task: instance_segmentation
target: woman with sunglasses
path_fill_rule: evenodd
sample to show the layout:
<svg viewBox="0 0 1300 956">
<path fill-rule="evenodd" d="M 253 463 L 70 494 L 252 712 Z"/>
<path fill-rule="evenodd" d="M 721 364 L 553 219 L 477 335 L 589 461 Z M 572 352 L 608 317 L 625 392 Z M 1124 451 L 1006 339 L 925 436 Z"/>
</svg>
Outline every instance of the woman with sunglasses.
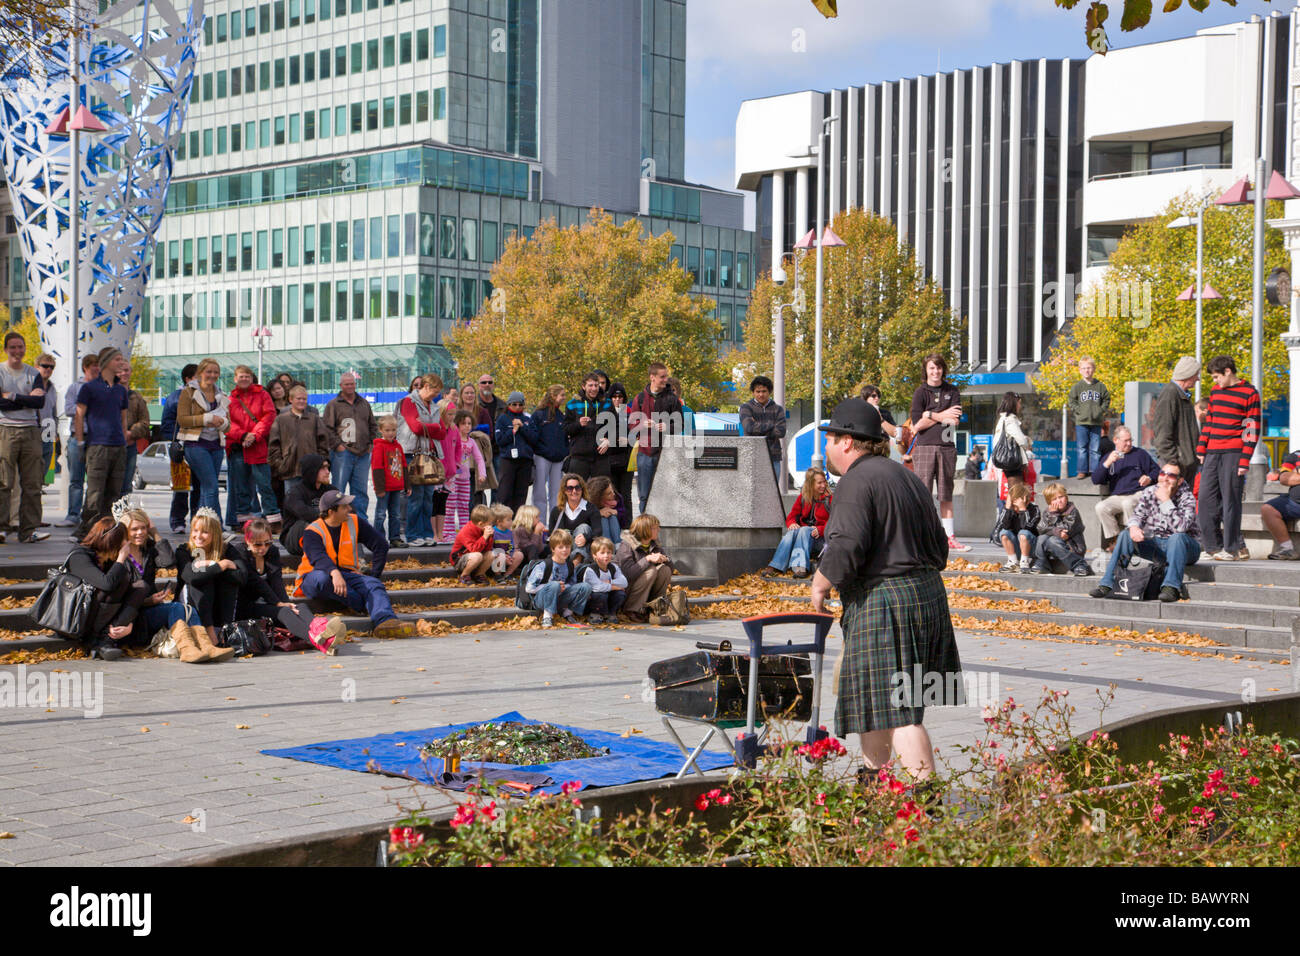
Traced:
<svg viewBox="0 0 1300 956">
<path fill-rule="evenodd" d="M 532 417 L 525 412 L 525 395 L 516 391 L 509 394 L 505 411 L 497 418 L 495 426 L 495 440 L 500 452 L 501 462 L 497 500 L 510 508 L 513 513 L 527 501 L 527 490 L 533 479 L 534 457 L 538 436 Z"/>
<path fill-rule="evenodd" d="M 590 543 L 593 536 L 593 528 L 600 527 L 599 514 L 587 499 L 586 484 L 580 475 L 566 472 L 561 483 L 561 491 L 556 504 L 551 510 L 548 525 L 549 532 L 561 529 L 568 531 L 573 537 L 572 563 L 576 565 L 591 560 Z"/>
<path fill-rule="evenodd" d="M 235 547 L 249 571 L 238 592 L 236 620 L 269 618 L 288 630 L 296 637 L 310 642 L 326 654 L 334 655 L 345 639 L 346 627 L 341 617 L 314 616 L 305 605 L 289 600 L 283 581 L 280 554 L 273 541 L 269 523 L 260 517 L 246 522 L 243 528 L 243 543 Z"/>
</svg>

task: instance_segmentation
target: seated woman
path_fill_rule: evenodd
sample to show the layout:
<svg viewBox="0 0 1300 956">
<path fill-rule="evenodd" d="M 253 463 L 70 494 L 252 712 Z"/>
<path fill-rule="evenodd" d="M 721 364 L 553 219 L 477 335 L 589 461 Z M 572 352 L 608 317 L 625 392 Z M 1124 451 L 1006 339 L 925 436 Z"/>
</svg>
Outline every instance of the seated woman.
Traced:
<svg viewBox="0 0 1300 956">
<path fill-rule="evenodd" d="M 247 570 L 247 576 L 237 595 L 236 620 L 271 618 L 298 638 L 308 641 L 327 654 L 335 655 L 346 638 L 346 626 L 341 617 L 314 616 L 305 605 L 296 603 L 289 599 L 283 582 L 279 551 L 273 543 L 269 522 L 256 517 L 244 524 L 242 545 L 235 546 Z"/>
<path fill-rule="evenodd" d="M 126 603 L 134 617 L 130 643 L 148 647 L 152 634 L 167 627 L 184 663 L 202 663 L 231 656 L 231 652 L 216 648 L 216 656 L 210 655 L 192 633 L 199 622 L 198 612 L 175 599 L 175 587 L 169 583 L 159 587 L 157 583 L 157 572 L 160 567 L 173 567 L 175 563 L 173 548 L 165 539 L 160 539 L 150 517 L 141 509 L 114 506 L 114 514 L 126 529 L 127 564 L 133 598 Z"/>
<path fill-rule="evenodd" d="M 325 492 L 335 488 L 330 482 L 330 474 L 328 462 L 322 455 L 308 454 L 301 459 L 301 482 L 293 485 L 287 492 L 282 511 L 284 529 L 280 538 L 281 543 L 289 553 L 300 557 L 302 553 L 301 538 L 308 525 L 319 518 L 319 501 Z"/>
<path fill-rule="evenodd" d="M 819 469 L 810 468 L 806 471 L 802 490 L 787 516 L 786 523 L 787 529 L 768 567 L 763 569 L 762 576 L 767 577 L 782 573 L 789 567 L 797 579 L 808 576 L 812 560 L 819 556 L 825 545 L 824 535 L 832 500 L 825 474 Z"/>
<path fill-rule="evenodd" d="M 201 508 L 191 523 L 190 539 L 176 551 L 178 579 L 184 584 L 188 603 L 196 609 L 201 625 L 193 631 L 203 650 L 211 653 L 208 646 L 216 647 L 218 629 L 236 620 L 236 609 L 238 593 L 246 578 L 247 570 L 238 551 L 223 541 L 220 519 L 211 509 Z M 233 649 L 225 648 L 227 658 L 234 653 Z"/>
<path fill-rule="evenodd" d="M 104 517 L 94 523 L 81 543 L 74 547 L 66 561 L 68 572 L 97 590 L 93 619 L 84 639 L 91 657 L 106 661 L 116 660 L 122 656 L 121 645 L 132 635 L 135 610 L 126 608 L 131 585 L 125 527 L 111 517 Z"/>
<path fill-rule="evenodd" d="M 573 536 L 573 553 L 570 560 L 575 566 L 590 560 L 589 543 L 594 536 L 593 530 L 599 526 L 599 514 L 586 499 L 586 484 L 578 474 L 565 473 L 561 482 L 561 493 L 549 516 L 547 531 L 566 530 Z"/>
<path fill-rule="evenodd" d="M 586 487 L 586 499 L 595 513 L 596 523 L 592 527 L 592 537 L 605 537 L 614 542 L 620 539 L 622 529 L 629 526 L 630 519 L 624 502 L 616 490 L 612 479 L 602 476 L 596 476 L 589 480 Z"/>
<path fill-rule="evenodd" d="M 640 515 L 632 521 L 631 528 L 623 533 L 615 558 L 628 582 L 627 599 L 622 611 L 627 617 L 643 623 L 647 620 L 646 605 L 667 592 L 672 578 L 672 561 L 660 548 L 657 541 L 660 525 L 656 517 L 649 513 Z"/>
</svg>

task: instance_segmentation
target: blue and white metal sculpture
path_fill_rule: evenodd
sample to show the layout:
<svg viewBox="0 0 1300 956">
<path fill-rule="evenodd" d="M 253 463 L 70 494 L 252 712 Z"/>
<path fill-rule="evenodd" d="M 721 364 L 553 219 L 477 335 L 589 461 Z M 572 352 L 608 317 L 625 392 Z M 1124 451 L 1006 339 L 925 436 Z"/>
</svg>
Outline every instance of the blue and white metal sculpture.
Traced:
<svg viewBox="0 0 1300 956">
<path fill-rule="evenodd" d="M 172 174 L 175 148 L 188 105 L 203 17 L 201 0 L 179 10 L 167 0 L 101 0 L 102 12 L 85 18 L 76 37 L 33 45 L 0 80 L 0 150 L 44 348 L 59 359 L 60 377 L 78 375 L 80 357 L 111 345 L 129 354 L 141 317 L 154 244 Z M 53 131 L 84 104 L 106 131 L 80 138 L 77 189 L 72 188 L 74 157 L 69 138 Z M 79 210 L 78 251 L 73 257 L 73 193 Z M 70 261 L 74 258 L 80 265 L 73 295 Z"/>
</svg>

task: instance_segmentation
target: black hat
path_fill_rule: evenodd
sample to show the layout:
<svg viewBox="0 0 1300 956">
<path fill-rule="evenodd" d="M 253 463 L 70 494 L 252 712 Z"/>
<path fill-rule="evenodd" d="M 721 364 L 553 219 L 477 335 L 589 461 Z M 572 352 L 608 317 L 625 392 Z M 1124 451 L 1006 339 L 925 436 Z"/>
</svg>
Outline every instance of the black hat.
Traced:
<svg viewBox="0 0 1300 956">
<path fill-rule="evenodd" d="M 858 440 L 884 441 L 886 437 L 881 426 L 882 419 L 877 408 L 871 403 L 859 398 L 850 398 L 841 402 L 835 409 L 828 424 L 820 426 L 818 430 L 832 434 L 847 434 Z"/>
<path fill-rule="evenodd" d="M 325 492 L 321 498 L 319 504 L 319 514 L 324 515 L 340 505 L 345 504 L 350 504 L 355 500 L 354 496 L 346 494 L 337 490 L 332 489 Z"/>
</svg>

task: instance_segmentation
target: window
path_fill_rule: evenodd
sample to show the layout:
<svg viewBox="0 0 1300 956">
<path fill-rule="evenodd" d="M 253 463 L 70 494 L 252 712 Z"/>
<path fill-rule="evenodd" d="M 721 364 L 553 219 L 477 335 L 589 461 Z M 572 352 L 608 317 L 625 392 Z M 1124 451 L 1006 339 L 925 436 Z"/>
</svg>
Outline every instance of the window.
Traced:
<svg viewBox="0 0 1300 956">
<path fill-rule="evenodd" d="M 465 260 L 476 261 L 478 254 L 478 239 L 477 220 L 472 218 L 464 218 L 461 222 L 461 258 Z"/>
<path fill-rule="evenodd" d="M 217 155 L 224 155 L 227 151 L 227 139 L 228 131 L 226 126 L 217 127 L 216 134 L 216 149 Z"/>
<path fill-rule="evenodd" d="M 289 26 L 294 27 L 299 26 L 301 21 L 300 14 L 300 0 L 289 0 Z"/>
<path fill-rule="evenodd" d="M 395 318 L 401 316 L 401 276 L 392 275 L 386 278 L 386 310 L 385 315 L 390 318 Z"/>
<path fill-rule="evenodd" d="M 384 217 L 372 217 L 369 221 L 369 256 L 372 260 L 384 258 Z"/>
<path fill-rule="evenodd" d="M 208 241 L 207 237 L 200 237 L 197 241 L 197 274 L 202 276 L 207 274 L 208 260 L 208 252 L 207 247 Z"/>
<path fill-rule="evenodd" d="M 395 37 L 390 36 L 383 38 L 383 67 L 389 67 L 395 66 L 396 62 Z"/>
<path fill-rule="evenodd" d="M 328 49 L 319 50 L 318 59 L 319 75 L 321 80 L 329 79 L 331 74 L 331 51 Z"/>
<path fill-rule="evenodd" d="M 348 293 L 347 289 L 348 283 L 345 281 L 337 281 L 335 285 L 335 306 L 334 313 L 336 321 L 345 321 L 348 317 Z"/>
<path fill-rule="evenodd" d="M 373 131 L 379 129 L 379 111 L 378 100 L 370 100 L 366 102 L 366 130 Z"/>
<path fill-rule="evenodd" d="M 191 131 L 189 137 L 189 156 L 192 158 L 198 158 L 200 154 L 200 133 L 197 131 Z"/>
<path fill-rule="evenodd" d="M 316 130 L 316 113 L 313 111 L 308 111 L 302 115 L 303 127 L 303 136 L 304 140 L 309 142 L 315 140 Z"/>
<path fill-rule="evenodd" d="M 428 121 L 428 91 L 422 90 L 415 93 L 415 118 L 417 122 Z"/>
<path fill-rule="evenodd" d="M 300 65 L 300 58 L 296 55 L 288 59 L 288 65 L 289 85 L 296 85 L 301 82 Z"/>
<path fill-rule="evenodd" d="M 744 329 L 747 316 L 747 305 L 737 305 L 735 311 L 736 317 L 735 340 L 738 345 L 743 344 L 744 338 Z"/>
<path fill-rule="evenodd" d="M 253 121 L 249 121 L 244 124 L 244 135 L 243 137 L 245 149 L 253 149 L 257 147 L 257 140 L 255 134 L 255 125 Z"/>
<path fill-rule="evenodd" d="M 498 223 L 491 221 L 483 221 L 481 235 L 481 258 L 484 263 L 490 264 L 496 261 L 498 254 Z"/>
<path fill-rule="evenodd" d="M 168 244 L 168 275 L 175 278 L 179 272 L 179 241 L 170 241 Z"/>
<path fill-rule="evenodd" d="M 211 269 L 212 274 L 217 275 L 223 272 L 224 259 L 223 250 L 223 238 L 220 234 L 212 237 Z"/>
<path fill-rule="evenodd" d="M 401 34 L 399 38 L 399 59 L 401 64 L 409 64 L 412 60 L 412 35 L 409 31 Z"/>
<path fill-rule="evenodd" d="M 342 264 L 348 261 L 348 221 L 341 221 L 336 224 L 335 234 L 336 236 L 335 259 L 336 263 Z"/>
<path fill-rule="evenodd" d="M 206 330 L 207 326 L 207 301 L 208 297 L 206 292 L 200 292 L 197 297 L 197 314 L 196 318 L 198 330 Z"/>
<path fill-rule="evenodd" d="M 439 280 L 439 317 L 448 320 L 454 320 L 456 316 L 456 281 L 454 277 L 442 276 Z"/>
<path fill-rule="evenodd" d="M 193 275 L 193 257 L 194 251 L 193 240 L 189 239 L 183 240 L 182 273 L 185 277 Z"/>
<path fill-rule="evenodd" d="M 241 268 L 246 271 L 253 269 L 253 233 L 249 232 L 245 232 L 241 234 Z"/>
<path fill-rule="evenodd" d="M 303 227 L 302 238 L 302 264 L 305 266 L 310 266 L 315 264 L 315 238 L 316 228 L 313 224 Z"/>
<path fill-rule="evenodd" d="M 434 57 L 442 57 L 446 56 L 446 25 L 438 25 L 434 27 L 433 39 L 434 37 L 433 52 Z"/>
<path fill-rule="evenodd" d="M 193 322 L 194 306 L 192 294 L 183 294 L 181 298 L 181 319 L 182 331 L 193 331 Z"/>
<path fill-rule="evenodd" d="M 227 86 L 228 74 L 224 69 L 216 73 L 216 95 L 218 99 L 224 99 L 227 95 Z"/>
<path fill-rule="evenodd" d="M 717 250 L 709 248 L 703 251 L 703 285 L 712 287 L 717 285 Z"/>
<path fill-rule="evenodd" d="M 395 97 L 386 97 L 383 101 L 383 128 L 392 128 L 395 124 Z"/>
<path fill-rule="evenodd" d="M 271 31 L 271 7 L 269 3 L 264 3 L 259 6 L 259 30 L 263 35 Z"/>
<path fill-rule="evenodd" d="M 419 61 L 425 60 L 429 58 L 429 29 L 421 29 L 416 32 L 416 59 Z"/>
<path fill-rule="evenodd" d="M 351 43 L 350 49 L 351 73 L 356 74 L 362 72 L 363 67 L 362 62 L 362 54 L 363 44 L 360 42 Z"/>
<path fill-rule="evenodd" d="M 164 328 L 165 304 L 165 298 L 161 296 L 154 297 L 154 306 L 153 310 L 154 320 L 154 332 L 161 333 Z"/>
<path fill-rule="evenodd" d="M 328 107 L 319 111 L 318 126 L 318 136 L 323 139 L 330 137 L 331 129 L 330 111 Z"/>
<path fill-rule="evenodd" d="M 473 278 L 461 278 L 461 318 L 471 319 L 476 314 L 479 303 L 477 299 L 476 291 L 477 281 Z"/>
<path fill-rule="evenodd" d="M 285 5 L 284 0 L 275 0 L 274 7 L 274 29 L 280 30 L 285 28 Z"/>
<path fill-rule="evenodd" d="M 178 143 L 176 155 L 178 161 L 187 159 L 187 138 L 183 132 L 178 139 Z"/>
<path fill-rule="evenodd" d="M 203 156 L 211 156 L 213 152 L 213 129 L 205 129 L 202 134 L 203 138 Z"/>
<path fill-rule="evenodd" d="M 245 22 L 244 31 L 245 35 L 250 37 L 257 34 L 256 11 L 255 7 L 250 7 L 245 10 Z"/>
<path fill-rule="evenodd" d="M 223 14 L 216 17 L 216 43 L 225 42 L 227 39 L 227 16 Z"/>
<path fill-rule="evenodd" d="M 283 145 L 285 142 L 285 116 L 274 117 L 274 145 Z"/>
<path fill-rule="evenodd" d="M 298 227 L 289 227 L 287 231 L 287 266 L 291 267 L 295 267 L 299 265 L 299 231 Z"/>
<path fill-rule="evenodd" d="M 272 325 L 282 325 L 284 322 L 284 288 L 279 286 L 275 286 L 270 289 L 270 313 Z"/>
<path fill-rule="evenodd" d="M 310 24 L 316 21 L 316 0 L 305 0 L 303 20 L 304 24 Z M 321 0 L 321 19 L 329 19 L 329 7 L 328 0 Z"/>
<path fill-rule="evenodd" d="M 230 90 L 230 96 L 238 96 L 242 94 L 242 84 L 243 74 L 239 68 L 231 69 L 229 76 Z"/>
<path fill-rule="evenodd" d="M 233 233 L 226 235 L 226 272 L 235 272 L 238 267 L 238 250 L 237 235 Z"/>
<path fill-rule="evenodd" d="M 446 92 L 445 88 L 437 88 L 433 90 L 433 120 L 442 120 L 446 118 Z"/>
<path fill-rule="evenodd" d="M 268 268 L 268 258 L 267 231 L 261 230 L 256 233 L 257 241 L 256 240 L 257 251 L 256 259 L 257 265 L 257 269 L 262 270 Z"/>
<path fill-rule="evenodd" d="M 363 320 L 365 316 L 365 281 L 362 279 L 354 279 L 352 283 L 352 314 L 351 316 L 353 320 Z"/>
<path fill-rule="evenodd" d="M 302 288 L 302 320 L 304 324 L 310 324 L 315 322 L 315 303 L 316 289 L 314 284 L 305 284 Z"/>
<path fill-rule="evenodd" d="M 316 64 L 316 55 L 309 53 L 302 56 L 303 78 L 303 82 L 314 82 L 315 78 Z M 292 79 L 292 69 L 291 72 L 291 82 L 297 82 Z M 295 64 L 297 60 L 295 56 L 294 60 Z"/>
<path fill-rule="evenodd" d="M 404 275 L 403 304 L 402 314 L 409 317 L 416 315 L 417 293 L 417 276 L 413 274 Z"/>
<path fill-rule="evenodd" d="M 441 221 L 440 244 L 440 253 L 443 258 L 456 258 L 456 217 L 442 216 Z"/>
<path fill-rule="evenodd" d="M 213 42 L 213 21 L 209 18 L 205 19 L 204 28 L 204 41 L 206 45 L 211 45 Z"/>
<path fill-rule="evenodd" d="M 732 278 L 732 252 L 728 250 L 722 250 L 720 253 L 719 283 L 721 288 L 731 288 Z"/>
<path fill-rule="evenodd" d="M 241 289 L 240 291 L 242 302 L 238 313 L 240 325 L 250 325 L 253 312 L 252 297 L 252 289 Z"/>
<path fill-rule="evenodd" d="M 320 224 L 320 260 L 322 264 L 329 264 L 331 261 L 332 243 L 332 227 L 330 222 Z"/>
<path fill-rule="evenodd" d="M 362 219 L 353 220 L 352 237 L 352 255 L 353 261 L 362 261 L 365 257 L 366 233 L 366 221 Z"/>
<path fill-rule="evenodd" d="M 417 242 L 417 213 L 407 213 L 404 218 L 405 252 L 406 255 L 416 255 L 418 251 Z"/>
<path fill-rule="evenodd" d="M 294 113 L 289 115 L 289 142 L 297 144 L 300 140 L 300 114 Z"/>
<path fill-rule="evenodd" d="M 318 288 L 318 298 L 319 322 L 329 322 L 331 315 L 331 282 L 320 282 Z"/>
<path fill-rule="evenodd" d="M 298 285 L 294 284 L 286 287 L 286 307 L 287 323 L 291 325 L 298 325 L 300 320 L 299 311 L 299 289 Z"/>
<path fill-rule="evenodd" d="M 700 271 L 700 248 L 691 246 L 687 248 L 687 260 L 686 269 L 691 275 L 693 285 L 698 283 L 698 278 Z"/>
<path fill-rule="evenodd" d="M 378 69 L 379 65 L 379 39 L 366 40 L 366 67 L 367 71 Z"/>
<path fill-rule="evenodd" d="M 411 104 L 412 102 L 411 93 L 399 95 L 398 110 L 398 121 L 399 125 L 409 125 L 411 121 Z"/>
<path fill-rule="evenodd" d="M 401 215 L 389 215 L 386 223 L 387 241 L 387 247 L 386 252 L 389 257 L 396 257 L 401 255 Z"/>
<path fill-rule="evenodd" d="M 343 106 L 336 106 L 334 116 L 334 136 L 343 136 L 348 132 L 347 115 L 347 108 Z"/>
<path fill-rule="evenodd" d="M 334 70 L 335 76 L 341 77 L 347 74 L 347 48 L 344 46 L 338 46 L 335 50 L 335 65 Z"/>
<path fill-rule="evenodd" d="M 243 34 L 242 28 L 244 15 L 242 11 L 237 10 L 230 15 L 229 27 L 230 25 L 230 36 L 232 40 L 241 39 Z"/>
<path fill-rule="evenodd" d="M 259 74 L 259 89 L 263 91 L 270 89 L 271 85 L 271 63 L 265 61 L 258 64 Z"/>
<path fill-rule="evenodd" d="M 256 77 L 257 71 L 257 64 L 247 64 L 244 68 L 244 86 L 249 93 L 255 92 L 257 88 L 257 81 Z"/>
<path fill-rule="evenodd" d="M 736 260 L 736 289 L 749 289 L 749 253 L 737 253 Z"/>
<path fill-rule="evenodd" d="M 363 123 L 362 102 L 351 103 L 351 131 L 357 133 L 363 131 Z"/>
<path fill-rule="evenodd" d="M 274 87 L 278 89 L 285 86 L 285 62 L 284 58 L 277 58 L 274 62 Z"/>
</svg>

